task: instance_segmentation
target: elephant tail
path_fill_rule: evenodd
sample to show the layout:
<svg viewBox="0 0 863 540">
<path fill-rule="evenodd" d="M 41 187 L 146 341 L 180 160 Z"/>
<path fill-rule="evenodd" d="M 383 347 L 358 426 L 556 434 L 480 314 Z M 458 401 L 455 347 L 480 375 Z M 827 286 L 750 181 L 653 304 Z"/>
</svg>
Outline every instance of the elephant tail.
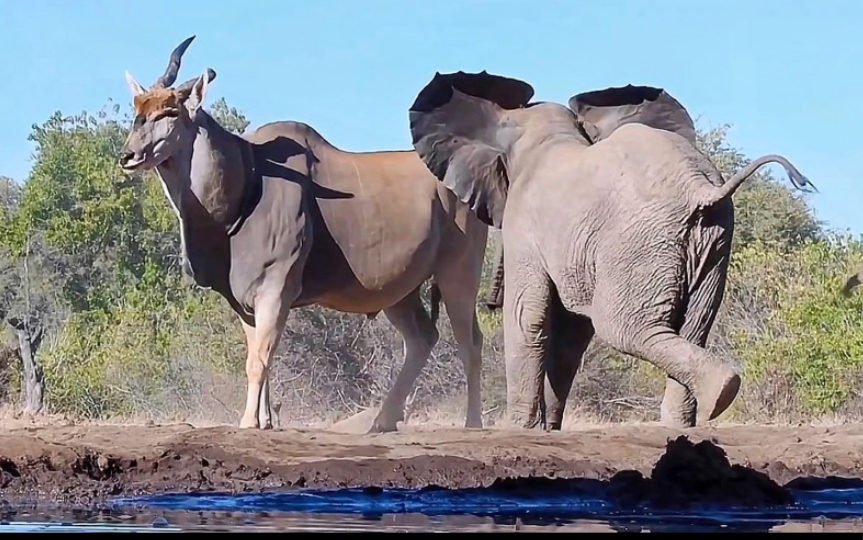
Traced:
<svg viewBox="0 0 863 540">
<path fill-rule="evenodd" d="M 485 296 L 484 303 L 488 310 L 494 311 L 503 307 L 504 270 L 503 257 L 503 247 L 502 242 L 496 251 L 496 257 L 495 270 L 492 279 L 492 283 L 488 292 Z"/>
<path fill-rule="evenodd" d="M 438 285 L 434 279 L 432 279 L 430 285 L 430 318 L 433 325 L 436 325 L 439 317 L 440 311 L 441 293 Z"/>
<path fill-rule="evenodd" d="M 704 206 L 709 206 L 732 196 L 742 184 L 746 180 L 761 167 L 769 163 L 778 163 L 784 168 L 794 186 L 804 192 L 808 192 L 807 187 L 818 193 L 817 188 L 793 165 L 783 156 L 771 154 L 762 156 L 752 161 L 743 169 L 721 186 L 707 186 L 706 195 L 703 202 Z"/>
<path fill-rule="evenodd" d="M 849 277 L 840 292 L 844 297 L 849 297 L 854 289 L 861 284 L 861 278 L 863 278 L 863 269 L 861 271 Z"/>
</svg>

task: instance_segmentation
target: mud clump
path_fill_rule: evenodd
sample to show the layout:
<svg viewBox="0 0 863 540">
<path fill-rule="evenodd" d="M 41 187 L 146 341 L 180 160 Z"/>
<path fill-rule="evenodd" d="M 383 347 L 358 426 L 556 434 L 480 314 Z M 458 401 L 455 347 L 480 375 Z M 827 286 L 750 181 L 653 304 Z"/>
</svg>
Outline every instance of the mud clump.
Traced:
<svg viewBox="0 0 863 540">
<path fill-rule="evenodd" d="M 739 465 L 731 465 L 723 449 L 707 440 L 694 444 L 685 436 L 680 435 L 677 439 L 668 441 L 665 452 L 656 463 L 649 478 L 644 478 L 638 471 L 622 471 L 610 480 L 612 495 L 622 506 L 647 505 L 664 508 L 680 508 L 695 505 L 725 505 L 755 507 L 780 506 L 794 503 L 789 490 L 772 480 L 764 473 Z"/>
<path fill-rule="evenodd" d="M 655 464 L 649 478 L 636 470 L 622 470 L 608 480 L 581 478 L 551 478 L 534 477 L 500 478 L 490 486 L 491 490 L 526 497 L 578 496 L 595 497 L 599 493 L 622 508 L 649 507 L 668 510 L 686 509 L 696 506 L 732 506 L 753 508 L 788 505 L 794 502 L 790 491 L 772 480 L 767 474 L 739 465 L 730 464 L 723 449 L 707 440 L 694 444 L 685 436 L 679 436 L 676 440 L 668 440 L 665 452 Z"/>
<path fill-rule="evenodd" d="M 72 465 L 72 469 L 74 473 L 84 475 L 93 480 L 99 481 L 110 480 L 122 473 L 122 469 L 117 459 L 95 454 L 88 454 L 78 457 Z"/>
<path fill-rule="evenodd" d="M 9 459 L 0 457 L 0 489 L 4 489 L 11 484 L 14 479 L 20 478 L 21 474 L 17 464 L 10 460 Z"/>
</svg>

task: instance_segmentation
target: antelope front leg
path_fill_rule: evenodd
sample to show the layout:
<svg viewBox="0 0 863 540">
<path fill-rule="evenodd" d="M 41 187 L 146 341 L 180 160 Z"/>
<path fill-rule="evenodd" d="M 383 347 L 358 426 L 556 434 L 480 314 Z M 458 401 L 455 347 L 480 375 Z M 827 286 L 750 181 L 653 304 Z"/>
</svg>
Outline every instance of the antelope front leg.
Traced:
<svg viewBox="0 0 863 540">
<path fill-rule="evenodd" d="M 254 353 L 256 345 L 256 328 L 248 324 L 241 319 L 246 338 L 247 346 L 246 371 L 249 385 L 247 391 L 247 401 L 245 407 L 243 416 L 241 418 L 239 426 L 242 429 L 255 428 L 259 427 L 257 416 L 257 406 L 254 410 L 250 410 L 250 400 L 252 393 L 252 389 L 251 378 L 252 366 L 257 359 Z"/>
<path fill-rule="evenodd" d="M 272 415 L 272 410 L 270 400 L 270 382 L 269 369 L 268 374 L 264 379 L 263 390 L 260 397 L 258 415 L 260 428 L 267 430 L 273 428 Z"/>
<path fill-rule="evenodd" d="M 259 428 L 265 430 L 273 429 L 272 412 L 272 408 L 270 402 L 270 380 L 270 372 L 269 365 L 263 378 L 262 389 L 260 393 L 257 415 L 258 422 L 250 424 L 246 426 L 242 425 L 239 427 L 246 427 Z M 248 366 L 248 358 L 247 363 Z"/>
<path fill-rule="evenodd" d="M 240 422 L 240 428 L 261 428 L 268 429 L 272 427 L 269 411 L 269 393 L 268 382 L 270 363 L 274 355 L 289 312 L 291 303 L 295 295 L 270 295 L 262 297 L 256 304 L 255 315 L 255 328 L 244 324 L 247 340 L 248 354 L 246 364 L 246 373 L 248 382 L 247 399 L 244 413 Z M 259 414 L 262 421 L 259 424 Z"/>
</svg>

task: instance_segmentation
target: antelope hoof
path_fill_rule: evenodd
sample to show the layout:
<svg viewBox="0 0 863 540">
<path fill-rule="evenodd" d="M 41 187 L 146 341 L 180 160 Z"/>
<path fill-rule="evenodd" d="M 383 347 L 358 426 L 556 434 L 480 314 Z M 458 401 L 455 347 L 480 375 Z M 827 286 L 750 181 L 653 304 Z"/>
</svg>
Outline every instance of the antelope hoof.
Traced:
<svg viewBox="0 0 863 540">
<path fill-rule="evenodd" d="M 255 418 L 250 419 L 242 418 L 239 424 L 240 429 L 257 429 L 259 426 L 258 420 Z"/>
</svg>

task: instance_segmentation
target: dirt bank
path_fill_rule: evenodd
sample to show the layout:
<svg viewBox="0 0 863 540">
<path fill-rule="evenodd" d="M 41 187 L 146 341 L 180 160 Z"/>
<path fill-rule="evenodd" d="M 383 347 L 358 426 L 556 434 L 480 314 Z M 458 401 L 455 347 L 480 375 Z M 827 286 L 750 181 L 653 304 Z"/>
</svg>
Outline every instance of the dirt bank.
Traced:
<svg viewBox="0 0 863 540">
<path fill-rule="evenodd" d="M 126 425 L 57 425 L 0 430 L 0 499 L 36 498 L 73 503 L 95 502 L 107 496 L 186 491 L 224 491 L 243 492 L 303 487 L 422 487 L 430 485 L 453 488 L 491 485 L 496 479 L 530 476 L 607 479 L 626 469 L 649 475 L 666 448 L 667 441 L 685 432 L 649 425 L 613 425 L 550 433 L 516 431 L 410 428 L 405 432 L 368 436 L 349 435 L 315 430 L 244 431 L 233 427 L 196 428 L 187 424 L 156 426 Z M 799 477 L 824 477 L 833 475 L 863 478 L 863 426 L 809 427 L 738 426 L 685 431 L 691 441 L 710 440 L 725 449 L 729 462 L 751 467 L 782 484 Z"/>
</svg>

